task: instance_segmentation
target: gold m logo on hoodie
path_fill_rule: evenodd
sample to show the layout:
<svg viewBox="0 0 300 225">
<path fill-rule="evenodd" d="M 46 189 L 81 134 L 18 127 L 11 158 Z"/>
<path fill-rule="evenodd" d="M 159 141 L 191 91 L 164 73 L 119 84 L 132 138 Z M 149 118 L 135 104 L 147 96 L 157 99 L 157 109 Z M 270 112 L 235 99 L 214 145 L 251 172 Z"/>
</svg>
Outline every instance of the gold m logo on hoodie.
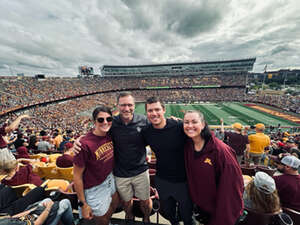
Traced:
<svg viewBox="0 0 300 225">
<path fill-rule="evenodd" d="M 212 166 L 212 164 L 211 159 L 207 158 L 204 160 L 204 163 L 207 163 Z"/>
</svg>

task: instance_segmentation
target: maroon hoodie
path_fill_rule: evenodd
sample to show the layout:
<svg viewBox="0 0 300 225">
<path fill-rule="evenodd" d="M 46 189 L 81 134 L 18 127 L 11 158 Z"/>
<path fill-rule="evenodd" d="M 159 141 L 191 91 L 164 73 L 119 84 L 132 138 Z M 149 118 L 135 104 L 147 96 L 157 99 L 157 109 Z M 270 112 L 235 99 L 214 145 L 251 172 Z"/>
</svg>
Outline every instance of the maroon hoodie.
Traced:
<svg viewBox="0 0 300 225">
<path fill-rule="evenodd" d="M 14 176 L 9 180 L 5 180 L 4 178 L 1 182 L 2 183 L 9 186 L 15 186 L 25 184 L 33 184 L 37 186 L 40 186 L 43 182 L 40 177 L 32 172 L 32 166 L 29 164 L 25 166 L 20 166 L 18 170 Z"/>
<path fill-rule="evenodd" d="M 185 162 L 189 188 L 192 201 L 202 210 L 210 215 L 210 220 L 208 225 L 234 225 L 237 220 L 243 211 L 243 195 L 244 187 L 242 173 L 238 163 L 233 149 L 232 149 L 213 135 L 200 152 L 195 152 L 192 139 L 188 139 L 185 148 Z"/>
<path fill-rule="evenodd" d="M 16 157 L 17 159 L 22 158 L 28 158 L 28 159 L 30 158 L 28 152 L 27 148 L 25 146 L 21 146 L 17 148 L 17 153 L 18 153 Z"/>
</svg>

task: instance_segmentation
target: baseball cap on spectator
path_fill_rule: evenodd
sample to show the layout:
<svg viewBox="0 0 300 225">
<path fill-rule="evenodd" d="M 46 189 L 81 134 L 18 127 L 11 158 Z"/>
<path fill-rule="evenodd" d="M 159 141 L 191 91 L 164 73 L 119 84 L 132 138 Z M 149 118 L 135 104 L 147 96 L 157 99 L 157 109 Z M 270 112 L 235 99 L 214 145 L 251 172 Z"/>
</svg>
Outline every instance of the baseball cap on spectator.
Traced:
<svg viewBox="0 0 300 225">
<path fill-rule="evenodd" d="M 265 125 L 263 123 L 259 123 L 255 125 L 255 128 L 260 129 L 265 129 Z"/>
<path fill-rule="evenodd" d="M 289 166 L 295 169 L 299 169 L 298 168 L 300 165 L 300 160 L 296 157 L 292 155 L 288 155 L 290 156 L 286 156 L 282 158 L 281 163 L 285 165 Z"/>
<path fill-rule="evenodd" d="M 238 123 L 234 123 L 233 125 L 232 123 L 232 127 L 236 129 L 240 129 L 240 131 L 243 127 L 242 124 Z"/>
<path fill-rule="evenodd" d="M 259 171 L 261 172 L 256 172 L 254 179 L 254 184 L 258 190 L 266 194 L 270 194 L 274 192 L 276 189 L 276 187 L 274 179 L 266 173 Z"/>
<path fill-rule="evenodd" d="M 286 137 L 284 137 L 283 136 L 282 141 L 286 143 L 289 139 Z"/>
<path fill-rule="evenodd" d="M 289 139 L 285 142 L 290 143 L 294 143 L 294 140 L 293 139 Z"/>
</svg>

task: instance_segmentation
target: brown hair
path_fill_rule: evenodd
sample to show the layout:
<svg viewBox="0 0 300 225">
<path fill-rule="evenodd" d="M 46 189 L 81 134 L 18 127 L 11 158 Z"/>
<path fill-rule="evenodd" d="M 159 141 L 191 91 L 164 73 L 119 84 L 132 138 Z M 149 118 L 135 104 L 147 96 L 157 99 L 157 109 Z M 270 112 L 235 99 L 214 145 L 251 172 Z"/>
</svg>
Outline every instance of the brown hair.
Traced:
<svg viewBox="0 0 300 225">
<path fill-rule="evenodd" d="M 120 92 L 118 96 L 117 97 L 117 105 L 119 103 L 119 99 L 123 97 L 131 96 L 134 100 L 135 102 L 135 99 L 132 94 L 132 93 L 128 91 L 123 91 L 125 92 Z"/>
<path fill-rule="evenodd" d="M 147 105 L 150 104 L 156 103 L 160 103 L 163 109 L 165 109 L 165 105 L 162 100 L 155 96 L 153 96 L 151 97 L 146 100 L 145 109 L 147 112 Z"/>
<path fill-rule="evenodd" d="M 267 194 L 263 192 L 256 188 L 256 187 L 253 180 L 246 186 L 245 190 L 251 201 L 253 205 L 253 209 L 263 213 L 271 213 L 276 212 L 280 210 L 280 202 L 277 190 L 270 194 Z"/>
<path fill-rule="evenodd" d="M 187 110 L 184 114 L 184 116 L 189 113 L 196 113 L 199 117 L 201 122 L 205 124 L 205 125 L 200 134 L 203 139 L 207 142 L 212 137 L 211 132 L 207 123 L 204 117 L 203 113 L 202 113 L 198 110 Z"/>
</svg>

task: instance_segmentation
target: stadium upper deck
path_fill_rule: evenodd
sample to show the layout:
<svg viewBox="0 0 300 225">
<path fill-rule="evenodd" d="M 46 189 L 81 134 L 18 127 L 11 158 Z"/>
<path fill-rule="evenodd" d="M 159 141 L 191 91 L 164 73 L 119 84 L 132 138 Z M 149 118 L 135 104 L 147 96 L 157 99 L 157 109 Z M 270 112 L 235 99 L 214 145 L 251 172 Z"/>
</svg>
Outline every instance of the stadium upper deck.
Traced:
<svg viewBox="0 0 300 225">
<path fill-rule="evenodd" d="M 224 75 L 229 74 L 244 74 L 253 69 L 253 66 L 257 58 L 248 58 L 250 59 L 229 60 L 219 61 L 197 62 L 182 63 L 164 64 L 138 65 L 103 65 L 101 68 L 101 75 L 105 77 L 128 76 L 170 76 L 193 75 L 197 75 L 220 74 Z"/>
</svg>

